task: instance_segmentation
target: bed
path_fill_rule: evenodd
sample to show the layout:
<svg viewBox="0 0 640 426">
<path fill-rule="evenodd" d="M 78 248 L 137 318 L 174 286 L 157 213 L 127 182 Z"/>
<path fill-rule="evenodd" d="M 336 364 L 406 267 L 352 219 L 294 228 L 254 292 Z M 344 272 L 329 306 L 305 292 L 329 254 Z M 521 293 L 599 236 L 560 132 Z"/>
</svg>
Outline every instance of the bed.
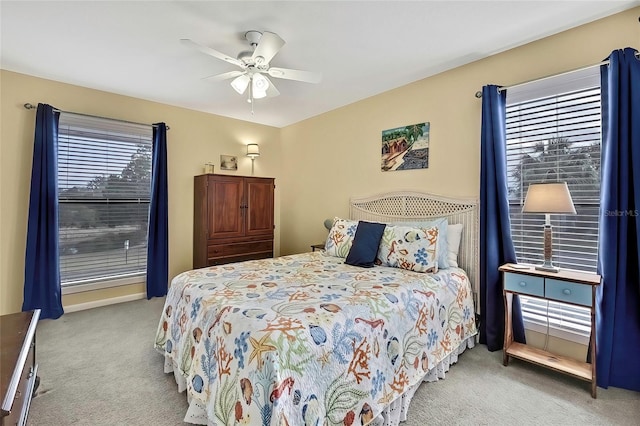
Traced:
<svg viewBox="0 0 640 426">
<path fill-rule="evenodd" d="M 350 215 L 353 220 L 391 222 L 446 217 L 449 224 L 463 224 L 458 266 L 441 269 L 436 273 L 420 273 L 398 268 L 378 266 L 369 269 L 347 265 L 343 258 L 316 252 L 225 265 L 188 271 L 173 278 L 160 320 L 154 347 L 164 355 L 165 372 L 174 374 L 180 392 L 186 390 L 189 406 L 184 421 L 199 424 L 322 425 L 326 424 L 363 425 L 395 425 L 406 418 L 410 400 L 421 382 L 440 379 L 464 350 L 474 346 L 476 333 L 474 302 L 478 268 L 477 261 L 478 222 L 477 203 L 473 200 L 452 199 L 417 193 L 394 193 L 351 200 Z"/>
</svg>

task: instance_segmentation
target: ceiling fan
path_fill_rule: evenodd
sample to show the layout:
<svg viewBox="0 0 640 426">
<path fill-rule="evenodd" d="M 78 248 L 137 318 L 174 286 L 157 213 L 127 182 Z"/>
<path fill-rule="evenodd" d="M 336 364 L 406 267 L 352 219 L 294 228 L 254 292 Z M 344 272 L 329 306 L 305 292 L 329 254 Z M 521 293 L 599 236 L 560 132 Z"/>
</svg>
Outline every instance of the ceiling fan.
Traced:
<svg viewBox="0 0 640 426">
<path fill-rule="evenodd" d="M 181 43 L 195 48 L 204 53 L 237 66 L 242 69 L 204 78 L 210 81 L 221 81 L 233 78 L 231 85 L 235 91 L 242 95 L 248 90 L 248 102 L 253 103 L 254 99 L 278 96 L 280 93 L 275 86 L 267 76 L 284 79 L 313 83 L 319 83 L 322 78 L 321 73 L 283 68 L 271 67 L 270 62 L 286 42 L 280 36 L 271 32 L 261 32 L 254 30 L 245 32 L 245 37 L 251 46 L 251 50 L 242 51 L 234 58 L 209 47 L 200 44 L 188 39 L 181 39 Z"/>
</svg>

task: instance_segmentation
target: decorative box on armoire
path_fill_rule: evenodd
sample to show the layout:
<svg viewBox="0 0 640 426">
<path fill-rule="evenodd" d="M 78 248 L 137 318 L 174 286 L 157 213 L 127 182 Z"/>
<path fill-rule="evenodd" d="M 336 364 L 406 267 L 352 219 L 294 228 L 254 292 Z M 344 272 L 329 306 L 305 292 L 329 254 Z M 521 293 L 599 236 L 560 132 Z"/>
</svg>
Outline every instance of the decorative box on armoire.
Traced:
<svg viewBox="0 0 640 426">
<path fill-rule="evenodd" d="M 194 224 L 193 247 L 193 268 L 197 268 L 241 261 L 273 257 L 274 217 L 274 178 L 268 178 L 207 174 L 194 177 Z"/>
</svg>

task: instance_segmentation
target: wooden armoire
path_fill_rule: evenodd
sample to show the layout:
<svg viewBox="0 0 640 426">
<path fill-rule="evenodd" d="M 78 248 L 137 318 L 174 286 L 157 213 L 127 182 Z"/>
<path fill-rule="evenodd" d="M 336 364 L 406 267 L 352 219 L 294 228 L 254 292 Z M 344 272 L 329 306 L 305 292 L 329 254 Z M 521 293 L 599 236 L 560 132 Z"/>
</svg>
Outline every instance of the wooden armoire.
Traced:
<svg viewBox="0 0 640 426">
<path fill-rule="evenodd" d="M 274 178 L 267 178 L 208 174 L 194 177 L 194 224 L 193 247 L 193 268 L 197 268 L 241 261 L 273 257 L 274 215 Z"/>
</svg>

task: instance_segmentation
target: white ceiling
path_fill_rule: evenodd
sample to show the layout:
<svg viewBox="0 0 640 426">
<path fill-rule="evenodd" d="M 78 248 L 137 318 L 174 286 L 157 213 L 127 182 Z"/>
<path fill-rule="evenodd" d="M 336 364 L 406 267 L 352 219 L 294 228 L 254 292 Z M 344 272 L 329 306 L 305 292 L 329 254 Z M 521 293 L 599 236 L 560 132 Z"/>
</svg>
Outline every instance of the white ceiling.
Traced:
<svg viewBox="0 0 640 426">
<path fill-rule="evenodd" d="M 640 1 L 513 1 L 294 1 L 283 2 L 265 1 L 192 2 L 188 1 L 66 1 L 1 1 L 0 6 L 1 28 L 0 68 L 30 75 L 277 127 L 282 127 L 435 74 L 617 12 L 639 5 Z M 271 66 L 323 72 L 323 81 L 318 85 L 271 78 L 281 93 L 280 97 L 257 100 L 253 116 L 245 97 L 238 95 L 226 81 L 215 83 L 204 81 L 204 77 L 237 69 L 232 65 L 183 46 L 178 39 L 190 38 L 234 57 L 248 46 L 243 33 L 252 29 L 277 33 L 287 42 L 271 62 Z M 36 104 L 40 99 L 23 99 Z"/>
</svg>

